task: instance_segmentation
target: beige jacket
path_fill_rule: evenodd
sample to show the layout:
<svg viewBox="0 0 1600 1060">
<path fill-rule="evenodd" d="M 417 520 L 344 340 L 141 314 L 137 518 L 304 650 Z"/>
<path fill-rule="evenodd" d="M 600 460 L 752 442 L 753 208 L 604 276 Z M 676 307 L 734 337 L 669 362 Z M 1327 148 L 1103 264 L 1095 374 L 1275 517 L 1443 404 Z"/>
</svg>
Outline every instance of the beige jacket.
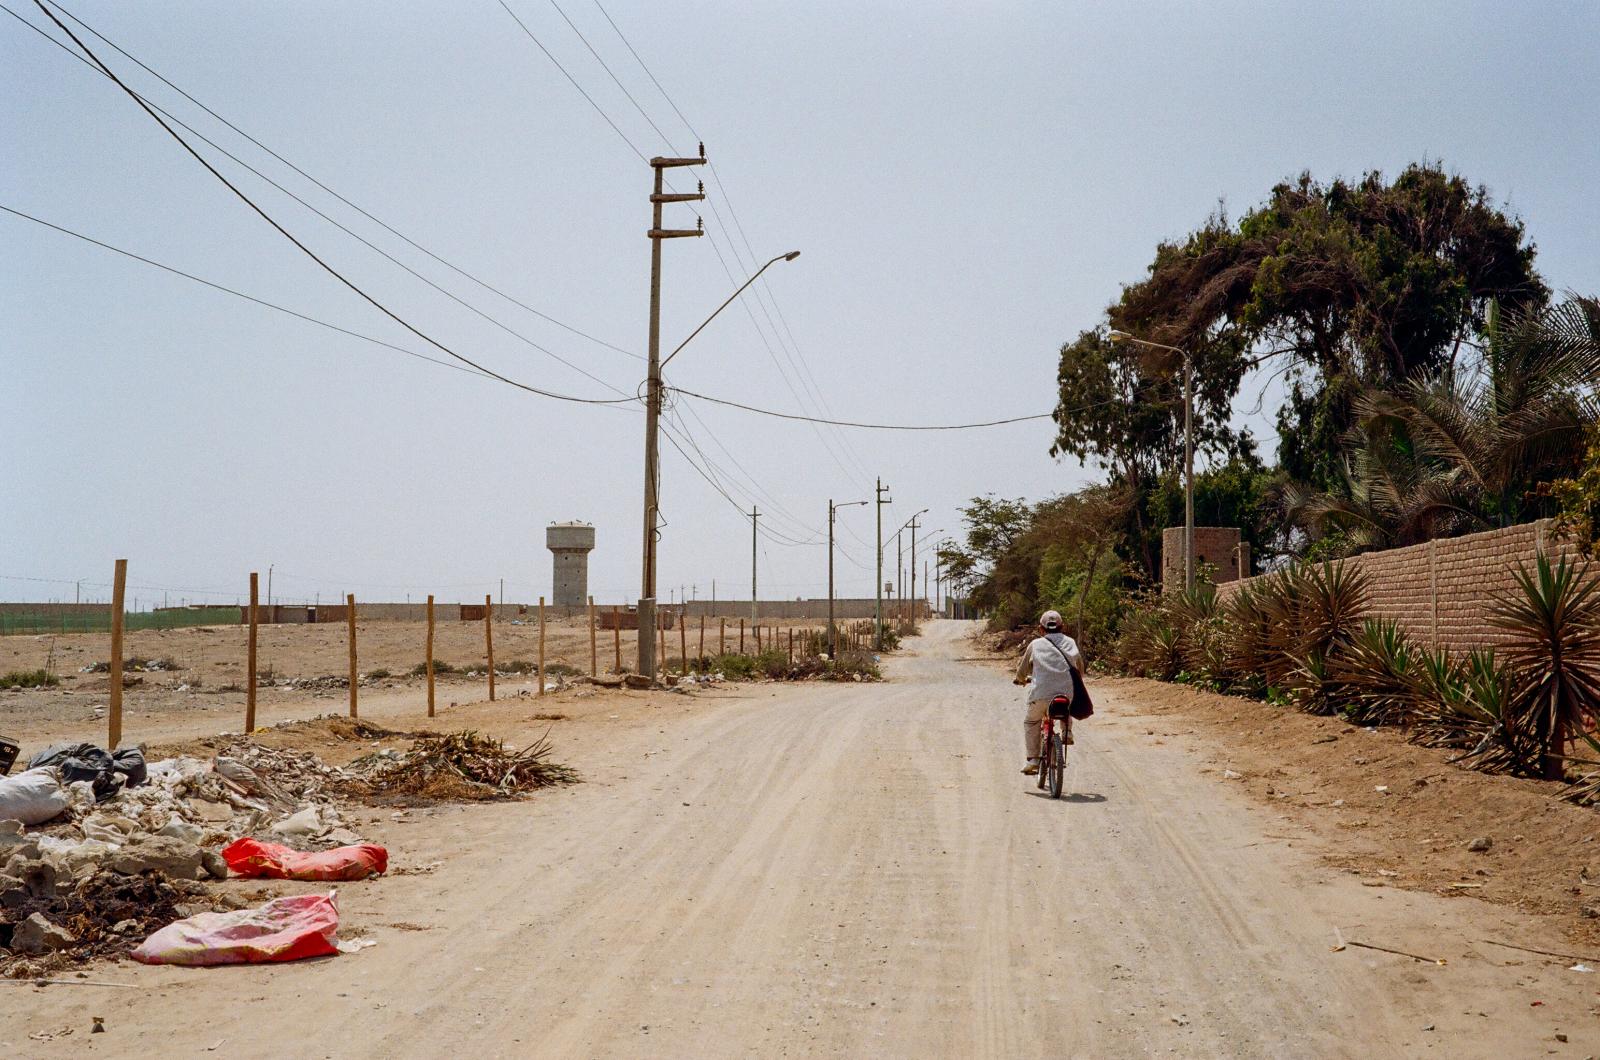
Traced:
<svg viewBox="0 0 1600 1060">
<path fill-rule="evenodd" d="M 1051 633 L 1034 639 L 1026 648 L 1017 666 L 1016 679 L 1020 682 L 1032 676 L 1032 684 L 1028 690 L 1028 701 L 1050 700 L 1059 695 L 1073 697 L 1074 689 L 1069 666 L 1083 673 L 1083 658 L 1074 640 L 1062 633 Z"/>
</svg>

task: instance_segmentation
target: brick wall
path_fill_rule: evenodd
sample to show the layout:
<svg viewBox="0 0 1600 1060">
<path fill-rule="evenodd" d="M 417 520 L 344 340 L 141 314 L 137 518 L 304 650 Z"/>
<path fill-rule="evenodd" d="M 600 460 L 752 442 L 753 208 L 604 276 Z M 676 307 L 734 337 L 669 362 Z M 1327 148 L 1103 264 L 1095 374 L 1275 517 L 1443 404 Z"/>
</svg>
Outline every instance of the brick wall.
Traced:
<svg viewBox="0 0 1600 1060">
<path fill-rule="evenodd" d="M 1420 642 L 1460 651 L 1499 644 L 1505 637 L 1487 622 L 1491 604 L 1505 593 L 1516 590 L 1515 571 L 1519 565 L 1531 568 L 1537 552 L 1542 546 L 1553 561 L 1562 556 L 1578 556 L 1576 544 L 1555 534 L 1551 519 L 1354 557 L 1348 561 L 1367 576 L 1368 601 L 1367 614 L 1396 620 Z M 1259 576 L 1218 586 L 1219 597 L 1226 598 L 1243 586 L 1261 581 Z"/>
<path fill-rule="evenodd" d="M 1214 567 L 1213 580 L 1218 585 L 1234 581 L 1248 574 L 1248 570 L 1241 571 L 1239 565 L 1240 559 L 1241 529 L 1229 527 L 1195 526 L 1194 533 L 1197 581 L 1203 567 L 1208 564 Z M 1165 591 L 1180 591 L 1184 585 L 1184 543 L 1185 527 L 1179 526 L 1164 528 L 1162 536 L 1162 584 Z"/>
</svg>

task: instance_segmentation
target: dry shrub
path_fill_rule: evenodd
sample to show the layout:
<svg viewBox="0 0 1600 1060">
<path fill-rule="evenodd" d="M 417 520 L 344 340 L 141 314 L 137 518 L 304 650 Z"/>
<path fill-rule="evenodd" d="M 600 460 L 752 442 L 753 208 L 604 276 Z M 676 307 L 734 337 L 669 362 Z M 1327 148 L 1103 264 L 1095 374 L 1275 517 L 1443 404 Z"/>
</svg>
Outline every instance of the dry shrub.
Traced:
<svg viewBox="0 0 1600 1060">
<path fill-rule="evenodd" d="M 352 786 L 354 793 L 369 796 L 411 795 L 447 801 L 478 801 L 513 798 L 534 789 L 578 781 L 578 774 L 568 767 L 548 760 L 553 747 L 545 736 L 519 752 L 508 748 L 504 743 L 471 730 L 419 738 L 408 752 L 395 759 L 374 755 L 353 764 L 351 768 L 366 774 Z"/>
</svg>

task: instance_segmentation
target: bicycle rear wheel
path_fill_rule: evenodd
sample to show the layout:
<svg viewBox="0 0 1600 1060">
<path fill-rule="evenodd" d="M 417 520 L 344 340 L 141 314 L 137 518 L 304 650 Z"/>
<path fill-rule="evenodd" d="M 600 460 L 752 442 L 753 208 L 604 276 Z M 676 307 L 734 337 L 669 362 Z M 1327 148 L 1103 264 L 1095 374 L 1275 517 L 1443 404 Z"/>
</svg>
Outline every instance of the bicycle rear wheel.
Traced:
<svg viewBox="0 0 1600 1060">
<path fill-rule="evenodd" d="M 1049 771 L 1048 769 L 1050 794 L 1053 799 L 1060 799 L 1063 788 L 1066 750 L 1061 735 L 1052 728 L 1048 743 Z"/>
</svg>

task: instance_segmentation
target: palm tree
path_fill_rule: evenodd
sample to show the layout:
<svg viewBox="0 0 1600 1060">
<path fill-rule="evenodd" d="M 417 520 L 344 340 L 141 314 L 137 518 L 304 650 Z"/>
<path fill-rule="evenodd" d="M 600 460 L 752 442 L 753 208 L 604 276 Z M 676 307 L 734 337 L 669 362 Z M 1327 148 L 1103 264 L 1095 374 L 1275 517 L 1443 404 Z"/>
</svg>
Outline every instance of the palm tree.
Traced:
<svg viewBox="0 0 1600 1060">
<path fill-rule="evenodd" d="M 1597 421 L 1596 385 L 1600 380 L 1600 299 L 1575 297 L 1557 306 L 1521 314 L 1503 314 L 1491 306 L 1482 358 L 1471 370 L 1459 374 L 1453 366 L 1438 374 L 1408 380 L 1393 390 L 1366 388 L 1355 401 L 1359 421 L 1346 462 L 1345 489 L 1340 496 L 1288 489 L 1283 496 L 1285 513 L 1317 537 L 1333 528 L 1346 533 L 1355 549 L 1404 545 L 1494 525 L 1509 525 L 1523 516 L 1525 499 L 1539 486 L 1574 470 L 1586 430 Z"/>
</svg>

